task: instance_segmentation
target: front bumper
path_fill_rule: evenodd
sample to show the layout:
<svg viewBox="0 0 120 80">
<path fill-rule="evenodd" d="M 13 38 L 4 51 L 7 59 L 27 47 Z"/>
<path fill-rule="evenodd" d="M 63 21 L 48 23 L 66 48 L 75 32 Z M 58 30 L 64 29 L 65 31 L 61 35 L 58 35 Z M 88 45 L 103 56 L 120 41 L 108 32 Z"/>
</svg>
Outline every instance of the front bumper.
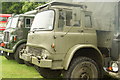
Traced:
<svg viewBox="0 0 120 80">
<path fill-rule="evenodd" d="M 48 68 L 52 68 L 52 60 L 46 59 L 40 59 L 34 56 L 32 56 L 29 54 L 25 54 L 23 53 L 21 57 L 20 55 L 20 58 L 26 61 L 30 61 L 29 62 L 40 67 Z"/>
<path fill-rule="evenodd" d="M 15 51 L 12 50 L 1 47 L 0 46 L 0 50 L 6 52 L 13 53 Z"/>
</svg>

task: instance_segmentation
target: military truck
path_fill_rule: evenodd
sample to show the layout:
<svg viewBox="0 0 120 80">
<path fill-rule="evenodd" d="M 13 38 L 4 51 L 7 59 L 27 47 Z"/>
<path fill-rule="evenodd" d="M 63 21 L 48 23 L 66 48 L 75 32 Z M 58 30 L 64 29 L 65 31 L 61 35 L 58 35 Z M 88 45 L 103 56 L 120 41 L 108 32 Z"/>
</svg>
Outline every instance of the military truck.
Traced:
<svg viewBox="0 0 120 80">
<path fill-rule="evenodd" d="M 98 78 L 102 77 L 102 72 L 106 71 L 106 72 L 115 77 L 120 78 L 120 56 L 119 52 L 120 48 L 119 49 L 120 27 L 120 2 L 116 1 L 117 2 L 106 2 L 86 3 L 84 4 L 87 5 L 87 10 L 85 6 L 79 4 L 55 2 L 38 7 L 38 13 L 36 16 L 31 29 L 30 33 L 28 34 L 27 47 L 26 49 L 21 52 L 22 56 L 21 55 L 21 59 L 28 61 L 36 65 L 37 70 L 43 77 L 48 78 L 54 78 L 60 76 L 62 72 L 64 78 L 72 78 L 71 80 L 74 78 L 84 78 L 88 80 L 92 78 Z M 38 23 L 39 19 L 39 17 L 41 17 L 40 19 L 44 19 L 45 21 Z M 42 16 L 46 14 L 47 18 L 47 19 Z M 52 11 L 50 10 L 54 10 L 54 12 Z"/>
<path fill-rule="evenodd" d="M 27 41 L 28 30 L 29 31 L 33 21 L 34 17 L 34 16 L 33 14 L 29 15 L 31 14 L 28 15 L 27 13 L 25 14 L 15 15 L 11 17 L 7 25 L 6 29 L 3 34 L 4 34 L 3 39 L 3 43 L 2 41 L 0 50 L 3 51 L 3 55 L 9 60 L 10 59 L 14 59 L 19 63 L 21 64 L 25 62 L 24 61 L 18 57 L 20 56 L 19 54 L 21 50 L 25 48 L 25 45 Z"/>
<path fill-rule="evenodd" d="M 104 61 L 103 54 L 101 50 L 105 49 L 101 47 L 107 47 L 111 45 L 107 45 L 110 41 L 110 37 L 106 37 L 105 36 L 112 33 L 110 32 L 112 31 L 107 31 L 99 30 L 95 29 L 93 23 L 92 13 L 91 11 L 87 11 L 86 6 L 81 4 L 64 2 L 52 2 L 36 8 L 37 11 L 38 9 L 38 13 L 36 15 L 29 34 L 28 35 L 27 43 L 27 47 L 21 51 L 21 55 L 20 58 L 31 63 L 35 65 L 36 70 L 45 78 L 55 78 L 59 77 L 62 73 L 64 78 L 68 79 L 71 78 L 71 80 L 74 78 L 85 78 L 86 80 L 100 78 L 102 77 Z M 98 48 L 99 44 L 100 44 L 101 49 Z M 104 39 L 101 37 L 105 37 L 106 38 Z M 100 35 L 101 33 L 105 35 Z M 106 41 L 106 43 L 103 42 Z"/>
</svg>

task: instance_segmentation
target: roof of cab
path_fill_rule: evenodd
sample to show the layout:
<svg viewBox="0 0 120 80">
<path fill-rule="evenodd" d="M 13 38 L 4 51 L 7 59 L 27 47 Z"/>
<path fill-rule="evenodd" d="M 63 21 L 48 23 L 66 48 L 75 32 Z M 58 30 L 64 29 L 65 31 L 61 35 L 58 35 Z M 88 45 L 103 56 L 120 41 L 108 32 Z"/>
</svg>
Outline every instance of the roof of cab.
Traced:
<svg viewBox="0 0 120 80">
<path fill-rule="evenodd" d="M 34 9 L 41 9 L 46 7 L 50 5 L 51 6 L 65 6 L 78 7 L 85 8 L 87 6 L 83 5 L 79 4 L 81 3 L 74 3 L 76 2 L 72 3 L 68 2 L 56 1 L 52 1 L 48 3 L 41 6 L 39 6 L 36 8 Z"/>
</svg>

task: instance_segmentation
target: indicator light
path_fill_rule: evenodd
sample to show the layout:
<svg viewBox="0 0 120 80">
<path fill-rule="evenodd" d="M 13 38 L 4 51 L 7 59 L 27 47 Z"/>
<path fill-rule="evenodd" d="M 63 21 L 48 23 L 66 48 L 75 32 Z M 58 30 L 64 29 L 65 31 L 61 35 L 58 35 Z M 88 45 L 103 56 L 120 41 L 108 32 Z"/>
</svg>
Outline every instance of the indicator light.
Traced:
<svg viewBox="0 0 120 80">
<path fill-rule="evenodd" d="M 3 47 L 5 46 L 5 43 L 1 43 L 0 46 Z"/>
<path fill-rule="evenodd" d="M 50 46 L 53 48 L 55 48 L 55 44 L 54 43 Z"/>
<path fill-rule="evenodd" d="M 14 36 L 14 41 L 18 40 L 17 39 L 17 36 Z"/>
<path fill-rule="evenodd" d="M 112 71 L 112 67 L 108 67 L 108 70 Z"/>
</svg>

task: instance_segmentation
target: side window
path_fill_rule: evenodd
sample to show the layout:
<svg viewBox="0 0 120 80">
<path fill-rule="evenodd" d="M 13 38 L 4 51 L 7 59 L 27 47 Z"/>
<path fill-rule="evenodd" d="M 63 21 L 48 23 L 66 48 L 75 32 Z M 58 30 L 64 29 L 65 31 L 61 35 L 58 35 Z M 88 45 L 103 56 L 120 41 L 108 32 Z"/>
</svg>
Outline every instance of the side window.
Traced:
<svg viewBox="0 0 120 80">
<path fill-rule="evenodd" d="M 64 26 L 73 27 L 71 26 L 76 27 L 80 27 L 80 20 L 75 20 L 73 19 L 73 15 L 72 10 L 60 10 L 59 13 L 59 19 L 58 24 L 58 28 L 61 28 L 61 30 Z M 74 16 L 77 17 L 79 16 Z"/>
<path fill-rule="evenodd" d="M 72 11 L 66 11 L 66 26 L 72 26 Z"/>
<path fill-rule="evenodd" d="M 78 20 L 74 19 L 75 17 L 79 17 L 78 16 L 73 14 L 72 10 L 66 10 L 66 26 L 67 26 L 80 27 L 80 19 Z M 74 15 L 74 17 L 72 16 Z"/>
<path fill-rule="evenodd" d="M 65 24 L 65 15 L 64 11 L 60 10 L 59 13 L 59 19 L 58 24 L 58 28 L 63 28 Z"/>
<path fill-rule="evenodd" d="M 85 15 L 85 27 L 88 28 L 92 28 L 92 25 L 91 16 L 87 15 Z"/>
<path fill-rule="evenodd" d="M 27 28 L 31 27 L 32 21 L 32 19 L 30 18 L 26 18 L 25 21 L 25 27 Z"/>
</svg>

